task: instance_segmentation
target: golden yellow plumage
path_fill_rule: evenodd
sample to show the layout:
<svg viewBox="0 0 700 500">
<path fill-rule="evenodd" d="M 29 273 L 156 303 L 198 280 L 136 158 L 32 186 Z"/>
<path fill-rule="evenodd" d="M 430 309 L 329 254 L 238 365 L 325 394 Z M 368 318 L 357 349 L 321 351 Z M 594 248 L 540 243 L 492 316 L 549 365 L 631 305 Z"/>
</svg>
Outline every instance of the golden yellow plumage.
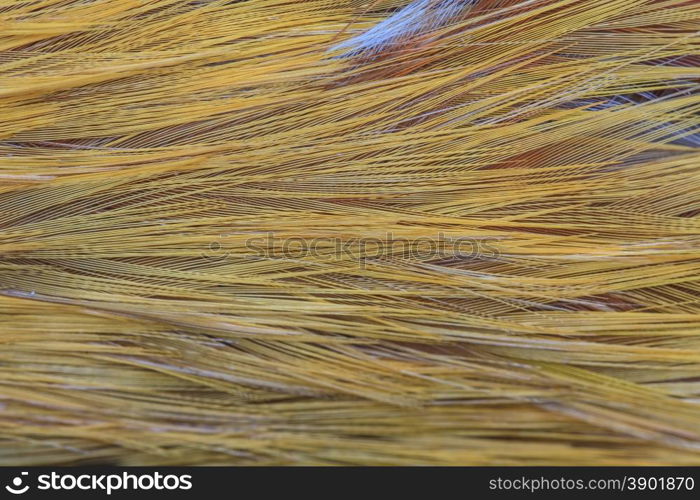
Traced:
<svg viewBox="0 0 700 500">
<path fill-rule="evenodd" d="M 0 1 L 0 465 L 102 462 L 133 464 L 442 464 L 521 465 L 700 464 L 700 117 L 700 4 L 685 0 L 482 0 L 478 2 L 281 0 L 218 1 L 50 0 L 32 2 Z M 446 243 L 440 252 L 412 253 L 398 241 Z M 461 239 L 478 244 L 476 253 L 464 256 L 448 243 Z"/>
</svg>

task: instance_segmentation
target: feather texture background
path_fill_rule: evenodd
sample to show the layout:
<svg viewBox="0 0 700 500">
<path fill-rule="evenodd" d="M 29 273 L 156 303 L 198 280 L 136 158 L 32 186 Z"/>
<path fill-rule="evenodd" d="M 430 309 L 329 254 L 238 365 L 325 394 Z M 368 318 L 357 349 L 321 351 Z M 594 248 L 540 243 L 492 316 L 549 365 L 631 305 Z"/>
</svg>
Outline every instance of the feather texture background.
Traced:
<svg viewBox="0 0 700 500">
<path fill-rule="evenodd" d="M 0 465 L 97 463 L 149 464 L 576 465 L 700 464 L 700 118 L 700 3 L 687 0 L 458 0 L 369 1 L 0 0 Z M 453 243 L 469 242 L 468 256 Z"/>
</svg>

